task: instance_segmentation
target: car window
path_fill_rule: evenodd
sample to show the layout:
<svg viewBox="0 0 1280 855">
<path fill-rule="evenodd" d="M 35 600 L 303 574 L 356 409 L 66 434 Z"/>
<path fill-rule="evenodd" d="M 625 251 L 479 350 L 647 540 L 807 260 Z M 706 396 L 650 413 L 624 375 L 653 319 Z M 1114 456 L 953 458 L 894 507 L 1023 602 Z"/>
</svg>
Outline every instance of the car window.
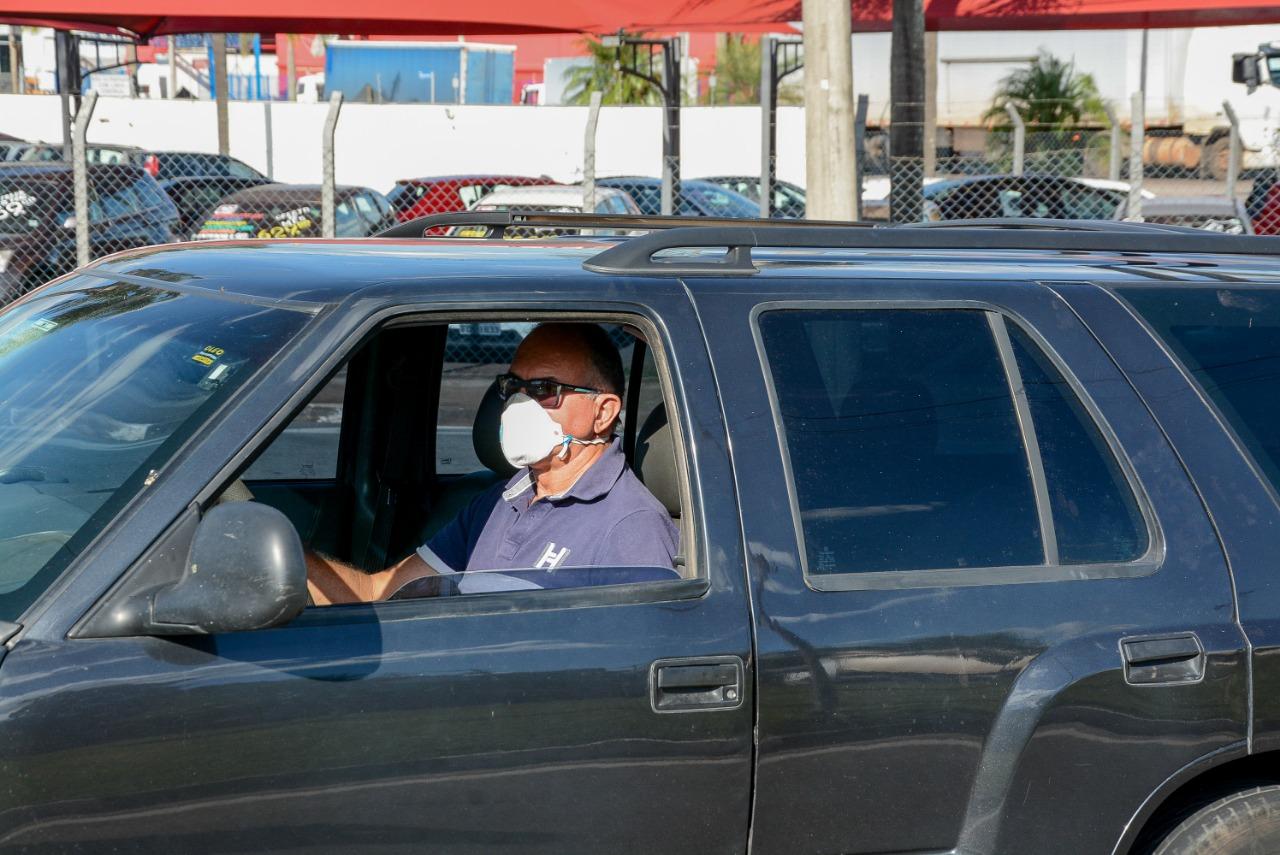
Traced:
<svg viewBox="0 0 1280 855">
<path fill-rule="evenodd" d="M 335 209 L 335 235 L 339 237 L 359 237 L 367 235 L 369 230 L 369 224 L 361 219 L 357 211 L 355 201 L 351 196 L 339 202 Z"/>
<path fill-rule="evenodd" d="M 129 215 L 139 210 L 142 206 L 136 194 L 132 183 L 121 183 L 127 180 L 122 176 L 111 174 L 98 179 L 95 183 L 104 218 L 109 219 Z"/>
<path fill-rule="evenodd" d="M 463 207 L 469 209 L 481 199 L 496 189 L 505 189 L 505 185 L 468 184 L 457 187 L 457 195 Z"/>
<path fill-rule="evenodd" d="M 6 474 L 0 481 L 0 620 L 14 621 L 39 593 L 118 513 L 189 438 L 205 428 L 206 420 L 231 394 L 301 329 L 309 315 L 212 296 L 85 278 L 69 282 L 0 314 L 0 435 Z"/>
<path fill-rule="evenodd" d="M 1175 288 L 1121 288 L 1117 289 L 1173 351 L 1238 436 L 1274 489 L 1280 493 L 1280 360 L 1280 288 L 1200 286 L 1181 283 Z"/>
<path fill-rule="evenodd" d="M 1059 191 L 1064 217 L 1072 219 L 1110 219 L 1114 216 L 1122 198 L 1119 194 L 1088 187 L 1073 185 L 1066 185 Z"/>
<path fill-rule="evenodd" d="M 758 321 L 786 448 L 808 574 L 815 575 L 912 570 L 968 569 L 1127 560 L 1139 557 L 1147 546 L 1131 490 L 1079 402 L 1037 346 L 1020 333 L 1014 349 L 1017 366 L 1026 366 L 1026 378 L 1016 385 L 1001 355 L 990 313 L 974 310 L 904 310 L 776 311 L 763 314 Z M 1028 455 L 1013 388 L 1027 388 L 1025 401 L 1035 425 L 1047 422 L 1033 455 Z M 1089 530 L 1097 513 L 1116 512 L 1103 534 Z M 1039 503 L 1035 482 L 1053 477 Z M 1051 516 L 1051 531 L 1042 531 L 1040 519 Z M 1099 507 L 1080 509 L 1082 502 L 1097 502 Z"/>
<path fill-rule="evenodd" d="M 298 481 L 332 480 L 336 477 L 339 442 L 346 386 L 347 370 L 344 366 L 316 395 L 241 476 L 247 481 L 271 481 L 275 480 Z"/>
<path fill-rule="evenodd" d="M 154 180 L 148 177 L 140 177 L 133 184 L 134 191 L 142 207 L 146 209 L 167 209 L 172 204 Z"/>
<path fill-rule="evenodd" d="M 245 164 L 233 159 L 226 160 L 226 170 L 231 177 L 249 179 L 258 179 L 262 177 L 258 172 Z"/>
<path fill-rule="evenodd" d="M 370 228 L 374 228 L 380 223 L 382 215 L 377 209 L 368 194 L 360 193 L 353 197 L 353 203 L 358 213 L 366 222 Z"/>
</svg>

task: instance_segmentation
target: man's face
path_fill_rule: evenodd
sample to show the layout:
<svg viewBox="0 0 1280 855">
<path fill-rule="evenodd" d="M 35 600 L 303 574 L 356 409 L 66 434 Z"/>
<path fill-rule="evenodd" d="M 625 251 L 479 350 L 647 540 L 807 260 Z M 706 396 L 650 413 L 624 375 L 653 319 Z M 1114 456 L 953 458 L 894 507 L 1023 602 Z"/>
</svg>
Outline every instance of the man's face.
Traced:
<svg viewBox="0 0 1280 855">
<path fill-rule="evenodd" d="M 588 367 L 588 360 L 578 347 L 559 340 L 553 336 L 539 336 L 535 331 L 521 344 L 510 366 L 510 373 L 527 380 L 547 378 L 568 385 L 595 388 L 599 385 Z M 559 424 L 564 433 L 587 441 L 607 434 L 611 431 L 621 407 L 620 397 L 610 393 L 591 394 L 566 390 L 562 392 L 559 407 L 552 398 L 544 407 L 549 416 Z M 549 460 L 536 464 L 533 469 L 552 465 Z M 572 446 L 570 457 L 583 447 Z"/>
</svg>

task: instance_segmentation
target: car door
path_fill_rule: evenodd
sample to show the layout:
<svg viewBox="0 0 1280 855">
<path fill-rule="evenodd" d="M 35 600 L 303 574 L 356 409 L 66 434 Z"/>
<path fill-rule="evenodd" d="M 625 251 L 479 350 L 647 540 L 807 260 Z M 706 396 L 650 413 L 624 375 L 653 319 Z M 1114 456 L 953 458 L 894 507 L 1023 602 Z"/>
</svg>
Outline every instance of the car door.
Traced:
<svg viewBox="0 0 1280 855">
<path fill-rule="evenodd" d="M 1063 302 L 1034 283 L 890 281 L 781 278 L 748 290 L 715 283 L 694 293 L 723 395 L 747 541 L 758 649 L 759 744 L 752 842 L 753 852 L 1109 852 L 1147 797 L 1182 769 L 1217 751 L 1244 751 L 1247 715 L 1242 641 L 1220 544 L 1178 460 L 1123 377 Z M 1160 671 L 1160 651 L 1175 668 Z"/>
<path fill-rule="evenodd" d="M 380 318 L 444 319 L 443 307 L 540 312 L 633 317 L 660 341 L 689 488 L 687 578 L 606 588 L 529 591 L 312 609 L 282 628 L 204 637 L 89 637 L 80 618 L 164 529 L 173 532 L 173 510 L 210 499 L 252 449 L 285 424 L 301 378 L 318 385 L 371 329 L 342 310 L 330 312 L 277 370 L 205 430 L 178 470 L 158 481 L 144 509 L 110 539 L 27 627 L 0 668 L 6 770 L 14 784 L 0 802 L 0 847 L 149 852 L 268 851 L 369 853 L 390 851 L 598 853 L 602 852 L 739 853 L 746 849 L 753 725 L 750 624 L 724 431 L 701 332 L 677 283 L 632 281 L 564 283 L 464 279 L 430 282 L 431 302 L 387 307 Z M 361 291 L 361 308 L 406 291 L 404 283 Z"/>
</svg>

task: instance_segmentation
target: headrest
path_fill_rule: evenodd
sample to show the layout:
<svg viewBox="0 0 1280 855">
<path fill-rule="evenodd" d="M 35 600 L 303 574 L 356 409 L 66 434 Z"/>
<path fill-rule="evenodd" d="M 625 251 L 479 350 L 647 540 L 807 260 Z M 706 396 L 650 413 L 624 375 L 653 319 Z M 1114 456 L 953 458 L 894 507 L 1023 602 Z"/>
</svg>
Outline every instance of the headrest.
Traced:
<svg viewBox="0 0 1280 855">
<path fill-rule="evenodd" d="M 678 517 L 682 511 L 679 484 L 675 462 L 673 440 L 665 409 L 665 403 L 659 403 L 648 415 L 637 434 L 635 454 L 635 469 L 639 478 L 673 517 Z"/>
<path fill-rule="evenodd" d="M 504 477 L 509 477 L 515 474 L 516 468 L 511 466 L 502 452 L 500 442 L 500 423 L 504 402 L 499 398 L 496 380 L 488 387 L 477 409 L 472 431 L 473 447 L 478 459 L 483 466 Z"/>
</svg>

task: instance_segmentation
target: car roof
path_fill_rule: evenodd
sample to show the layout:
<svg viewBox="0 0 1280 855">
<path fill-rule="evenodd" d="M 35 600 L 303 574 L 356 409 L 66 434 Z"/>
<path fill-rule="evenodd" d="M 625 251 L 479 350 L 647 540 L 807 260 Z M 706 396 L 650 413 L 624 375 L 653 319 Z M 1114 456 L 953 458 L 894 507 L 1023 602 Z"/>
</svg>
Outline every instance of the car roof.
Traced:
<svg viewBox="0 0 1280 855">
<path fill-rule="evenodd" d="M 610 176 L 596 179 L 597 186 L 618 187 L 625 189 L 627 185 L 650 187 L 660 186 L 662 179 L 650 176 Z M 708 188 L 713 188 L 718 191 L 723 189 L 708 179 L 686 179 L 681 181 L 681 185 Z"/>
<path fill-rule="evenodd" d="M 396 180 L 396 184 L 429 184 L 444 183 L 465 184 L 517 182 L 545 184 L 555 183 L 548 176 L 527 176 L 508 174 L 476 174 L 462 174 L 415 177 Z"/>
<path fill-rule="evenodd" d="M 8 162 L 0 163 L 0 177 L 20 175 L 32 178 L 64 176 L 70 178 L 73 172 L 72 164 L 62 161 L 48 161 L 46 162 Z M 135 178 L 143 173 L 142 168 L 128 164 L 88 164 L 88 170 L 92 173 L 106 174 L 123 173 Z"/>
<path fill-rule="evenodd" d="M 259 200 L 287 204 L 320 204 L 322 195 L 322 184 L 295 184 L 269 183 L 241 189 L 227 198 L 226 202 L 251 202 Z M 335 198 L 344 198 L 363 192 L 377 194 L 372 189 L 359 186 L 340 186 L 335 187 Z"/>
<path fill-rule="evenodd" d="M 1162 196 L 1151 199 L 1144 199 L 1142 203 L 1143 215 L 1169 216 L 1207 214 L 1230 216 L 1239 215 L 1239 201 L 1225 197 L 1207 196 L 1175 197 Z"/>
<path fill-rule="evenodd" d="M 503 205 L 567 205 L 581 207 L 584 200 L 584 188 L 580 185 L 541 185 L 537 186 L 522 186 L 497 189 L 485 196 L 477 203 L 479 207 Z M 602 197 L 621 195 L 621 190 L 609 187 L 597 187 L 597 193 Z"/>
<path fill-rule="evenodd" d="M 618 244 L 619 238 L 577 236 L 508 241 L 461 238 L 394 239 L 376 238 L 251 240 L 169 244 L 120 253 L 94 263 L 90 269 L 98 276 L 118 273 L 155 280 L 159 288 L 166 282 L 265 299 L 333 303 L 374 287 L 390 306 L 428 298 L 434 283 L 449 280 L 473 282 L 478 273 L 493 274 L 495 281 L 535 281 L 543 291 L 552 280 L 569 287 L 606 288 L 614 277 L 585 270 L 582 263 Z M 912 281 L 946 271 L 946 281 L 958 284 L 1077 280 L 1105 284 L 1170 284 L 1170 280 L 1153 281 L 1150 276 L 1152 259 L 1158 257 L 1178 282 L 1280 282 L 1278 257 L 1166 252 L 1157 255 L 1131 251 L 1092 251 L 1041 249 L 758 249 L 751 252 L 762 265 L 750 281 L 763 282 L 776 277 L 828 281 L 843 267 L 860 278 Z M 724 278 L 685 278 L 691 288 L 713 287 Z M 71 287 L 84 287 L 74 277 L 64 280 Z M 637 283 L 653 279 L 636 273 Z"/>
</svg>

